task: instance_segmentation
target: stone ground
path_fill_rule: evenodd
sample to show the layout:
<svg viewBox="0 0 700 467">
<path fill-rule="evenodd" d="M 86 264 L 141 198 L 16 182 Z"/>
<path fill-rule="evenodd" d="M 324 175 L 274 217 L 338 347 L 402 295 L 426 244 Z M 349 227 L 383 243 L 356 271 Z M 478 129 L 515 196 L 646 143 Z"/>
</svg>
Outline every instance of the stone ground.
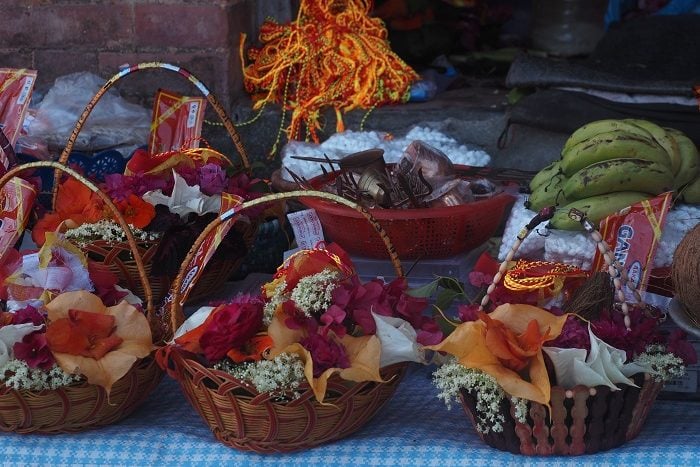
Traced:
<svg viewBox="0 0 700 467">
<path fill-rule="evenodd" d="M 473 145 L 483 148 L 492 158 L 492 166 L 536 171 L 557 157 L 567 135 L 518 125 L 511 125 L 504 147 L 499 147 L 498 142 L 507 122 L 509 106 L 506 99 L 507 90 L 497 80 L 468 80 L 465 86 L 438 94 L 432 101 L 384 107 L 374 110 L 365 121 L 364 129 L 390 132 L 401 135 L 405 133 L 414 125 L 430 126 L 455 139 L 461 144 Z M 267 155 L 276 137 L 280 124 L 280 113 L 278 108 L 269 108 L 252 124 L 238 127 L 239 134 L 252 161 L 261 162 L 255 173 L 266 176 L 279 166 L 279 157 L 269 159 Z M 214 127 L 206 127 L 204 133 L 214 147 L 230 154 L 235 153 L 224 130 Z M 235 122 L 245 122 L 255 115 L 249 102 L 241 102 L 233 107 L 232 116 Z M 346 129 L 358 131 L 366 111 L 358 110 L 345 115 Z M 327 126 L 331 132 L 324 134 L 325 139 L 335 130 L 335 117 L 329 113 Z"/>
</svg>

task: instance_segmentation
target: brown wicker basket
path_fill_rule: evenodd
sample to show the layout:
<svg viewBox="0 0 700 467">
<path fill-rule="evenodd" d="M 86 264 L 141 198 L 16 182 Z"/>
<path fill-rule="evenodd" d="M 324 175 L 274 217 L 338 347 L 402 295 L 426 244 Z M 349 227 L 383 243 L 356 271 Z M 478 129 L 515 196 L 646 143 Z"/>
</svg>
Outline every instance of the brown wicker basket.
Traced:
<svg viewBox="0 0 700 467">
<path fill-rule="evenodd" d="M 153 357 L 149 356 L 136 362 L 128 372 L 114 384 L 108 397 L 103 387 L 83 382 L 53 390 L 36 391 L 12 389 L 0 384 L 0 430 L 22 433 L 58 433 L 82 431 L 115 422 L 128 415 L 141 404 L 161 380 L 163 373 L 156 363 Z M 74 177 L 83 183 L 99 196 L 112 211 L 125 233 L 133 254 L 134 261 L 137 267 L 137 276 L 141 280 L 146 300 L 147 317 L 153 331 L 162 328 L 157 325 L 150 286 L 135 240 L 127 224 L 107 195 L 100 191 L 96 186 L 76 172 L 56 162 L 35 162 L 15 167 L 0 178 L 0 188 L 23 171 L 44 167 L 50 167 Z"/>
<path fill-rule="evenodd" d="M 107 81 L 88 103 L 78 120 L 59 158 L 61 164 L 66 164 L 80 132 L 93 109 L 105 93 L 123 77 L 135 72 L 151 69 L 167 70 L 175 72 L 187 79 L 204 95 L 221 120 L 240 157 L 242 166 L 246 170 L 250 169 L 249 159 L 238 133 L 225 110 L 216 98 L 201 81 L 188 71 L 175 65 L 157 62 L 150 62 L 135 65 L 122 70 Z M 119 277 L 121 282 L 129 285 L 137 296 L 144 298 L 143 291 L 137 278 L 137 268 L 127 242 L 115 242 L 97 241 L 82 248 L 91 258 L 104 263 Z M 189 299 L 193 301 L 204 298 L 216 292 L 241 264 L 245 257 L 219 257 L 214 260 L 212 265 L 207 269 Z M 152 258 L 158 247 L 159 241 L 139 242 L 139 250 L 151 281 L 153 295 L 156 302 L 163 298 L 168 290 L 171 278 L 165 277 L 155 277 L 150 274 Z M 247 224 L 239 223 L 237 229 L 246 229 L 242 236 L 248 250 L 252 247 L 258 227 L 257 221 Z M 60 174 L 57 170 L 54 177 L 53 205 L 55 205 Z"/>
<path fill-rule="evenodd" d="M 274 401 L 267 393 L 260 394 L 252 387 L 224 372 L 204 367 L 173 346 L 167 357 L 159 360 L 170 376 L 177 380 L 188 400 L 199 413 L 218 439 L 226 445 L 243 450 L 264 453 L 297 451 L 341 438 L 361 428 L 393 395 L 405 372 L 405 363 L 382 368 L 381 373 L 386 383 L 368 382 L 356 383 L 330 378 L 324 404 L 319 403 L 308 386 L 302 386 L 301 398 L 287 402 Z M 374 226 L 386 245 L 397 275 L 403 276 L 401 265 L 390 241 L 379 225 L 365 209 L 338 196 L 327 193 L 304 191 L 295 191 L 287 193 L 270 195 L 242 204 L 241 209 L 277 200 L 316 196 L 335 201 L 358 210 Z M 172 334 L 185 319 L 179 301 L 179 294 L 186 267 L 209 232 L 227 220 L 222 216 L 209 225 L 195 243 L 171 289 L 173 295 L 172 306 L 164 318 L 169 320 Z"/>
</svg>

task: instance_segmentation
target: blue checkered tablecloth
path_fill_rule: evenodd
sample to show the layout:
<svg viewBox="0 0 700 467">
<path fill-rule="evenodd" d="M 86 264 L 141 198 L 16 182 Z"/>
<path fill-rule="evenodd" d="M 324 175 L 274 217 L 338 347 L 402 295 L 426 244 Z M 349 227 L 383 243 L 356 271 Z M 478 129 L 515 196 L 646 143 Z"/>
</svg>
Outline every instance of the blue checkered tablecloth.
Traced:
<svg viewBox="0 0 700 467">
<path fill-rule="evenodd" d="M 460 407 L 455 407 L 450 411 L 438 400 L 427 367 L 412 367 L 393 398 L 368 425 L 349 438 L 300 453 L 279 455 L 263 455 L 241 452 L 225 446 L 215 440 L 204 423 L 184 398 L 177 384 L 166 376 L 161 384 L 139 410 L 118 424 L 83 433 L 52 436 L 0 434 L 0 462 L 4 464 L 27 465 L 93 464 L 98 465 L 253 465 L 264 464 L 287 465 L 425 465 L 429 466 L 472 465 L 478 466 L 515 464 L 520 465 L 574 466 L 587 465 L 662 465 L 677 466 L 700 465 L 700 402 L 657 401 L 648 421 L 638 438 L 615 450 L 588 456 L 546 458 L 517 456 L 490 448 L 481 442 Z"/>
</svg>

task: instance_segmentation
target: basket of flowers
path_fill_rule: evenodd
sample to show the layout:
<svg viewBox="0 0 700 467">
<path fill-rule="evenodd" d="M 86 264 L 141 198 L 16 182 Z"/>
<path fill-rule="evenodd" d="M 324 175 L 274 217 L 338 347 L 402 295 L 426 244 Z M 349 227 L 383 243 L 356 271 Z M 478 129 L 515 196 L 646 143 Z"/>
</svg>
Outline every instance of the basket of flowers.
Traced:
<svg viewBox="0 0 700 467">
<path fill-rule="evenodd" d="M 7 250 L 0 260 L 0 393 L 0 430 L 21 433 L 59 433 L 80 431 L 115 422 L 128 415 L 147 397 L 160 381 L 163 373 L 153 359 L 155 319 L 148 280 L 132 235 L 126 222 L 106 195 L 100 194 L 107 208 L 115 211 L 115 217 L 126 233 L 147 298 L 145 309 L 141 301 L 129 291 L 119 286 L 117 278 L 105 265 L 88 260 L 84 253 L 60 234 L 48 231 L 44 244 L 38 251 L 19 252 L 13 249 Z M 15 167 L 0 179 L 0 188 L 22 171 L 39 167 L 51 167 L 74 176 L 97 194 L 100 189 L 74 171 L 54 162 L 43 162 Z"/>
<path fill-rule="evenodd" d="M 228 209 L 235 198 L 251 199 L 268 190 L 264 182 L 250 178 L 248 157 L 228 116 L 214 96 L 198 79 L 182 68 L 162 63 L 143 63 L 123 70 L 108 80 L 87 105 L 59 159 L 59 163 L 66 164 L 78 134 L 99 99 L 121 78 L 133 72 L 151 69 L 171 70 L 186 78 L 200 90 L 221 119 L 240 156 L 240 164 L 234 164 L 228 157 L 209 147 L 195 147 L 155 154 L 141 149 L 134 152 L 123 173 L 101 174 L 100 188 L 108 194 L 134 231 L 139 251 L 151 280 L 155 300 L 162 298 L 190 246 L 199 233 L 219 212 Z M 41 246 L 44 232 L 60 228 L 93 259 L 108 265 L 115 274 L 140 297 L 144 296 L 137 277 L 136 264 L 120 228 L 95 194 L 73 179 L 61 180 L 57 171 L 54 182 L 52 211 L 43 215 L 32 229 L 34 241 Z M 194 300 L 208 295 L 219 288 L 240 265 L 253 242 L 258 228 L 257 213 L 253 212 L 232 230 L 190 298 Z"/>
<path fill-rule="evenodd" d="M 238 449 L 263 453 L 297 451 L 344 437 L 361 428 L 394 393 L 406 369 L 406 361 L 424 361 L 419 345 L 439 342 L 443 335 L 434 320 L 422 314 L 428 301 L 408 296 L 401 267 L 389 240 L 366 210 L 351 202 L 329 194 L 296 191 L 264 197 L 241 205 L 242 209 L 273 200 L 304 196 L 319 196 L 332 199 L 359 210 L 378 229 L 389 252 L 398 277 L 388 284 L 379 278 L 364 284 L 360 282 L 346 253 L 334 244 L 295 253 L 282 264 L 271 281 L 263 285 L 260 295 L 238 296 L 230 302 L 199 310 L 185 321 L 178 301 L 179 290 L 188 287 L 180 282 L 191 275 L 187 267 L 183 267 L 172 289 L 173 299 L 170 320 L 175 339 L 158 351 L 158 361 L 180 385 L 187 398 L 222 443 Z M 199 239 L 188 258 L 199 256 Z M 223 222 L 218 219 L 211 227 Z"/>
<path fill-rule="evenodd" d="M 663 334 L 659 327 L 666 315 L 643 302 L 640 295 L 591 223 L 579 212 L 572 212 L 584 225 L 604 255 L 608 271 L 591 273 L 566 264 L 521 260 L 511 263 L 518 242 L 505 261 L 491 270 L 492 280 L 481 302 L 459 305 L 460 324 L 439 344 L 428 348 L 447 354 L 446 362 L 434 373 L 434 381 L 440 392 L 439 397 L 447 402 L 460 401 L 480 436 L 490 446 L 517 454 L 532 455 L 576 455 L 593 453 L 617 447 L 638 436 L 657 395 L 665 382 L 683 374 L 686 365 L 696 360 L 695 352 L 680 333 Z M 526 235 L 544 218 L 539 214 L 523 231 Z M 624 287 L 632 291 L 636 304 L 626 302 Z M 475 283 L 484 283 L 483 270 L 473 277 Z M 464 292 L 452 286 L 454 297 Z M 496 305 L 489 313 L 485 307 Z"/>
</svg>

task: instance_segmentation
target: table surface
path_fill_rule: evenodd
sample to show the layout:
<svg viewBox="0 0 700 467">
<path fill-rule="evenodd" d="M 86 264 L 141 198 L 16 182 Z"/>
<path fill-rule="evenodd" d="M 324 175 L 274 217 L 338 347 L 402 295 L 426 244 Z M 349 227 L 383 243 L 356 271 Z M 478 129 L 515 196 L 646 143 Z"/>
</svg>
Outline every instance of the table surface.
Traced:
<svg viewBox="0 0 700 467">
<path fill-rule="evenodd" d="M 158 387 L 138 410 L 118 424 L 87 432 L 68 435 L 32 435 L 0 434 L 0 461 L 4 464 L 39 465 L 80 464 L 113 465 L 207 465 L 211 464 L 248 465 L 268 464 L 283 465 L 513 465 L 670 465 L 677 466 L 700 465 L 700 402 L 657 401 L 639 437 L 617 449 L 597 454 L 577 457 L 532 457 L 518 456 L 496 450 L 482 443 L 461 408 L 457 405 L 448 411 L 444 404 L 436 398 L 436 390 L 430 382 L 430 369 L 416 365 L 411 368 L 393 398 L 365 427 L 348 438 L 299 453 L 272 455 L 261 455 L 238 451 L 217 442 L 205 424 L 185 399 L 177 383 L 166 376 Z"/>
</svg>

